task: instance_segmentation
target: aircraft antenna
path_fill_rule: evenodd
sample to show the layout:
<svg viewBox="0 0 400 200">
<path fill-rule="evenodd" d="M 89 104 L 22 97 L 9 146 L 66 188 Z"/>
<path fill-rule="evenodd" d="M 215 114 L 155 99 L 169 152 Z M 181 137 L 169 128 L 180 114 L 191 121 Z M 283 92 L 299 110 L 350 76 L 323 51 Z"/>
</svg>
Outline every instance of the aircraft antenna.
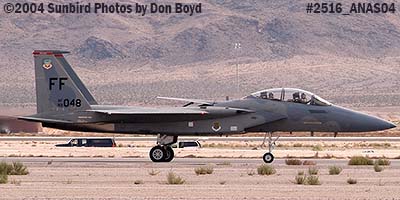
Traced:
<svg viewBox="0 0 400 200">
<path fill-rule="evenodd" d="M 237 85 L 236 91 L 238 98 L 240 94 L 240 90 L 239 75 L 239 53 L 237 53 L 236 58 L 237 56 L 236 61 L 237 59 L 236 66 L 236 87 Z M 235 43 L 234 42 L 234 47 L 235 51 L 240 52 L 239 50 L 241 49 L 241 43 L 239 42 Z"/>
</svg>

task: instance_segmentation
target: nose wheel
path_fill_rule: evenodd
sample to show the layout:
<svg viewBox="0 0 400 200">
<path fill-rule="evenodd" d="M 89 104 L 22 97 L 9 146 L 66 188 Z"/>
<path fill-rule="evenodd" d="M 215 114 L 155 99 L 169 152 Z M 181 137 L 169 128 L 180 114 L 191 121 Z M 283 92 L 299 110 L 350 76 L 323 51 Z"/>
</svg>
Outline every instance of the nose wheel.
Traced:
<svg viewBox="0 0 400 200">
<path fill-rule="evenodd" d="M 275 147 L 276 143 L 275 143 L 279 138 L 279 136 L 274 139 L 273 141 L 272 136 L 272 132 L 267 132 L 264 138 L 264 140 L 261 146 L 263 146 L 265 143 L 266 138 L 267 140 L 267 134 L 269 134 L 268 139 L 268 152 L 263 155 L 263 161 L 266 163 L 272 163 L 274 159 L 272 152 Z"/>
<path fill-rule="evenodd" d="M 263 156 L 263 161 L 266 163 L 272 163 L 274 159 L 274 157 L 272 153 L 267 152 L 267 154 L 266 152 Z"/>
</svg>

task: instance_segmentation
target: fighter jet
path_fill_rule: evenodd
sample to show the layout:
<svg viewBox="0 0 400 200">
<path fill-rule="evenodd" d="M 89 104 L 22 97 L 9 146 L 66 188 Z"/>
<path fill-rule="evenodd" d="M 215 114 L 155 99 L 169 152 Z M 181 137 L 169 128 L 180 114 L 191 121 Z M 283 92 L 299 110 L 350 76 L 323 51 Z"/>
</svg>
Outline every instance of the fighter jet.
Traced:
<svg viewBox="0 0 400 200">
<path fill-rule="evenodd" d="M 217 102 L 206 100 L 158 97 L 162 99 L 187 102 L 181 107 L 167 107 L 163 108 L 99 105 L 63 56 L 68 51 L 48 50 L 36 50 L 33 52 L 35 71 L 37 110 L 37 115 L 19 117 L 24 120 L 39 122 L 45 127 L 74 131 L 157 135 L 157 144 L 149 152 L 150 159 L 154 162 L 170 162 L 174 157 L 174 152 L 170 145 L 177 142 L 178 136 L 217 136 L 239 134 L 254 132 L 264 132 L 268 143 L 268 151 L 263 156 L 264 162 L 271 163 L 274 159 L 272 152 L 276 141 L 280 137 L 272 138 L 273 132 L 332 132 L 336 134 L 340 132 L 359 132 L 376 131 L 394 128 L 394 124 L 379 118 L 334 105 L 314 94 L 300 89 L 288 88 L 277 88 L 264 90 L 253 93 L 240 99 Z"/>
</svg>

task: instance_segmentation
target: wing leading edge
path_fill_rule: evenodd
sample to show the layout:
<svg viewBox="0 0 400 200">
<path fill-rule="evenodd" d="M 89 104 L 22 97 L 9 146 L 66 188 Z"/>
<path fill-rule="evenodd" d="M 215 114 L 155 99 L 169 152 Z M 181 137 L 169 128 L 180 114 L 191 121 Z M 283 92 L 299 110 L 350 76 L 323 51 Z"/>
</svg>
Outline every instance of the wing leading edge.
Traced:
<svg viewBox="0 0 400 200">
<path fill-rule="evenodd" d="M 206 111 L 202 110 L 182 109 L 176 109 L 168 108 L 170 109 L 158 108 L 137 109 L 126 108 L 128 109 L 98 109 L 90 110 L 90 112 L 92 112 L 111 115 L 201 115 L 210 114 Z"/>
<path fill-rule="evenodd" d="M 156 97 L 159 99 L 169 100 L 178 101 L 188 102 L 190 104 L 194 103 L 204 105 L 212 106 L 216 103 L 212 101 L 211 101 L 196 99 L 177 98 L 171 97 Z"/>
<path fill-rule="evenodd" d="M 231 116 L 239 114 L 252 113 L 255 111 L 245 109 L 225 107 L 216 107 L 212 106 L 204 107 L 183 107 L 161 108 L 157 108 L 135 107 L 116 107 L 108 106 L 110 107 L 93 106 L 92 110 L 87 111 L 92 112 L 103 114 L 114 115 L 196 115 L 219 116 L 217 117 L 226 116 Z"/>
</svg>

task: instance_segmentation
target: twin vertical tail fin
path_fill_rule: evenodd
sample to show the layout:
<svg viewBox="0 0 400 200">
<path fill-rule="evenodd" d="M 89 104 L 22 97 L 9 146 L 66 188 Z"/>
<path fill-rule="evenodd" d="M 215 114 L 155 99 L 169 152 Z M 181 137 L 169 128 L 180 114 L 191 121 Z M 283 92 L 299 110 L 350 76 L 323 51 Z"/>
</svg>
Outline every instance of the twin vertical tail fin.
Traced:
<svg viewBox="0 0 400 200">
<path fill-rule="evenodd" d="M 81 110 L 87 110 L 91 108 L 90 105 L 98 104 L 93 97 L 63 56 L 63 54 L 70 53 L 66 51 L 48 50 L 36 50 L 33 52 L 35 67 L 36 95 L 37 99 L 37 113 L 56 112 L 67 112 Z"/>
</svg>

